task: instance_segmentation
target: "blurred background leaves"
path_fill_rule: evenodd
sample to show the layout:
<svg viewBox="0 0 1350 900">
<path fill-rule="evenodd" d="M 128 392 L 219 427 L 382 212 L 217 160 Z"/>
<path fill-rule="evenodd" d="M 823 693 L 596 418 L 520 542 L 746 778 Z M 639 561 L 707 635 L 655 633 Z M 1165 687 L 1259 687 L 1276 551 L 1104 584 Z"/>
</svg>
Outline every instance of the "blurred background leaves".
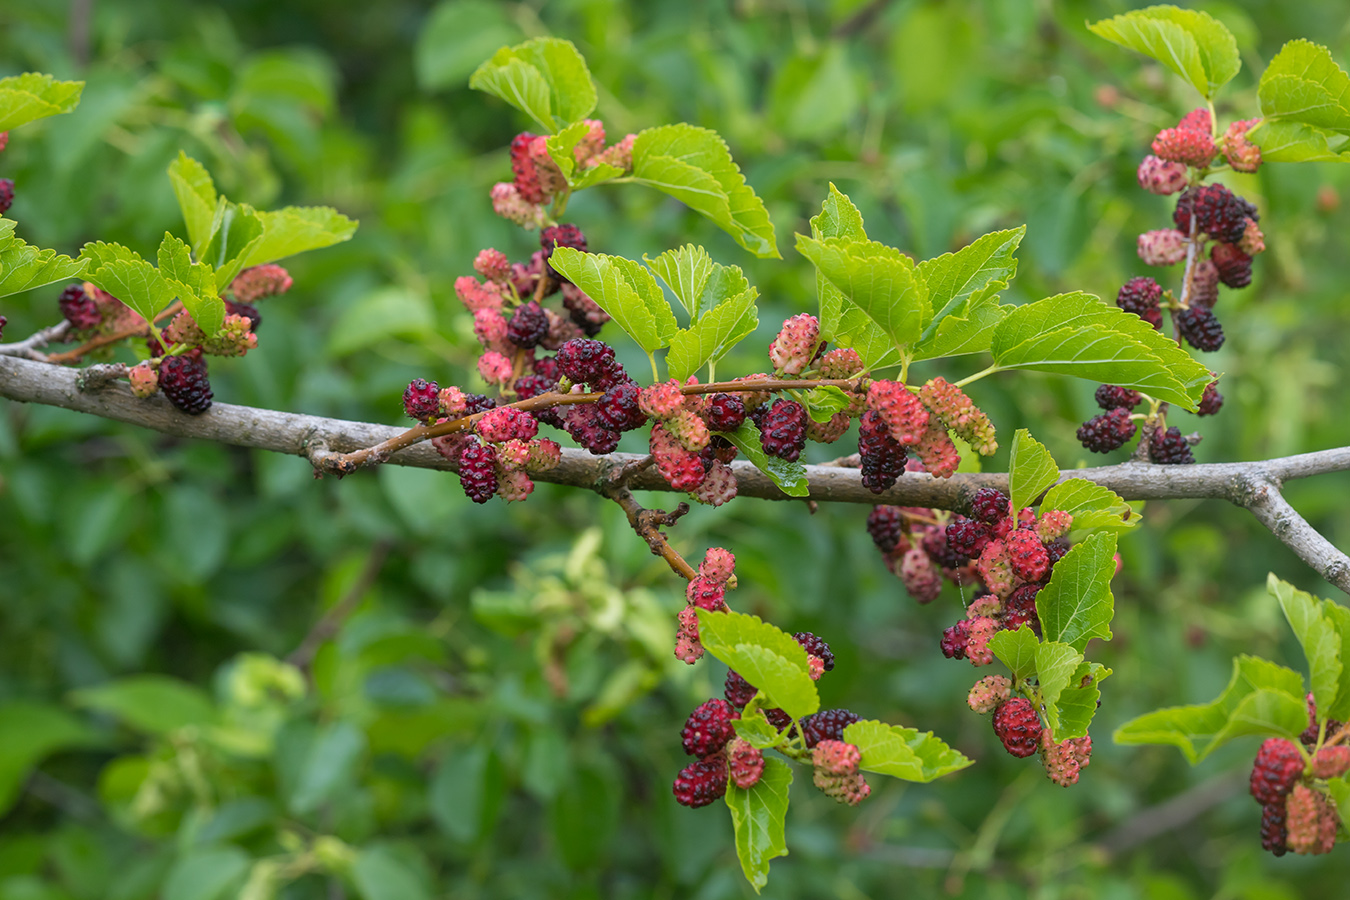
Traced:
<svg viewBox="0 0 1350 900">
<path fill-rule="evenodd" d="M 716 664 L 685 668 L 670 655 L 681 586 L 599 498 L 542 484 L 527 504 L 471 508 L 452 476 L 394 468 L 316 483 L 303 460 L 178 441 L 54 409 L 5 406 L 0 430 L 0 899 L 563 897 L 745 897 L 724 810 L 683 810 L 670 797 L 684 716 L 722 685 Z M 956 248 L 988 230 L 1028 223 L 1013 300 L 1080 288 L 1108 297 L 1136 273 L 1135 234 L 1167 224 L 1169 202 L 1137 190 L 1133 172 L 1153 133 L 1199 103 L 1175 77 L 1088 34 L 1082 24 L 1129 8 L 1121 2 L 806 0 L 312 3 L 244 0 L 33 0 L 0 8 L 0 73 L 35 70 L 89 82 L 77 112 L 15 131 L 0 167 L 18 185 L 12 215 L 26 240 L 70 254 L 96 237 L 148 251 L 166 229 L 182 230 L 165 168 L 181 149 L 206 163 L 224 194 L 255 205 L 330 204 L 363 222 L 352 243 L 296 259 L 294 290 L 264 305 L 260 350 L 211 368 L 217 400 L 398 423 L 401 389 L 414 376 L 470 385 L 477 345 L 451 285 L 487 245 L 523 259 L 535 240 L 492 215 L 487 190 L 509 174 L 506 144 L 526 124 L 498 100 L 466 90 L 467 75 L 498 46 L 545 33 L 573 39 L 590 62 L 609 135 L 680 120 L 719 129 L 774 218 L 781 244 L 806 227 L 832 180 L 862 208 L 871 236 L 923 257 Z M 825 705 L 936 731 L 978 764 L 928 787 L 884 783 L 857 812 L 798 786 L 788 824 L 790 856 L 775 863 L 768 897 L 891 896 L 900 877 L 916 897 L 1336 897 L 1350 868 L 1343 856 L 1275 860 L 1261 852 L 1243 774 L 1253 747 L 1231 748 L 1192 772 L 1174 751 L 1112 747 L 1113 725 L 1152 707 L 1207 699 L 1221 689 L 1236 651 L 1298 665 L 1301 658 L 1262 585 L 1268 569 L 1326 597 L 1334 594 L 1256 524 L 1221 502 L 1149 503 L 1145 526 L 1123 540 L 1114 641 L 1099 654 L 1117 673 L 1105 693 L 1092 765 L 1068 792 L 1008 756 L 962 700 L 976 673 L 940 657 L 936 639 L 960 608 L 955 592 L 921 609 L 883 568 L 862 527 L 866 509 L 742 502 L 684 517 L 673 536 L 687 556 L 719 544 L 738 554 L 736 608 L 827 637 L 840 663 L 821 685 Z M 1225 413 L 1203 424 L 1202 461 L 1249 459 L 1350 444 L 1345 381 L 1350 321 L 1342 264 L 1347 173 L 1309 164 L 1225 179 L 1260 206 L 1269 245 L 1250 288 L 1220 301 L 1228 344 L 1205 360 L 1224 375 Z M 758 371 L 778 320 L 815 305 L 809 266 L 753 259 L 707 222 L 655 193 L 614 186 L 581 193 L 568 209 L 595 249 L 636 258 L 694 240 L 761 288 L 761 333 L 721 365 L 730 374 Z M 1236 33 L 1246 68 L 1219 100 L 1222 122 L 1254 114 L 1253 76 L 1287 39 L 1310 36 L 1350 62 L 1350 31 L 1340 4 L 1200 3 Z M 986 379 L 974 393 L 1004 435 L 1027 426 L 1068 466 L 1086 458 L 1072 432 L 1092 410 L 1091 385 L 1021 373 Z M 1349 475 L 1289 485 L 1289 499 L 1340 546 L 1350 546 Z M 55 321 L 57 287 L 6 300 L 11 336 Z M 1187 815 L 1173 832 L 1157 805 L 1180 795 Z M 967 373 L 946 363 L 915 375 Z"/>
</svg>

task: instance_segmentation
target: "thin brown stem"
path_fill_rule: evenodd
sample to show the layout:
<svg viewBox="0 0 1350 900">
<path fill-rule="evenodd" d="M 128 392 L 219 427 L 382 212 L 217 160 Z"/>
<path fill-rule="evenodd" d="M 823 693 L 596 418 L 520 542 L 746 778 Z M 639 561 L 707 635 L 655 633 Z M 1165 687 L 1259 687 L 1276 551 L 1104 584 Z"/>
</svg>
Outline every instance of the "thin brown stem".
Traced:
<svg viewBox="0 0 1350 900">
<path fill-rule="evenodd" d="M 95 337 L 68 351 L 47 355 L 44 361 L 62 365 L 78 361 L 84 356 L 93 351 L 129 338 L 148 336 L 150 332 L 148 324 L 146 324 Z M 179 313 L 183 308 L 182 303 L 177 301 L 155 316 L 155 323 Z"/>
</svg>

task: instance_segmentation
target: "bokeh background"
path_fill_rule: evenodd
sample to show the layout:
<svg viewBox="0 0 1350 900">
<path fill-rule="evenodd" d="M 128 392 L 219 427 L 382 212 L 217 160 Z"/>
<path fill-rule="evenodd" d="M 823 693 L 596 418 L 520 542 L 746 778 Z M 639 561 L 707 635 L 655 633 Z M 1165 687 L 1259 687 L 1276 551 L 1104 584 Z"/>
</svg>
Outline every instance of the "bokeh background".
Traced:
<svg viewBox="0 0 1350 900">
<path fill-rule="evenodd" d="M 599 497 L 542 485 L 526 504 L 469 504 L 453 476 L 393 467 L 316 482 L 303 460 L 177 440 L 59 410 L 1 404 L 0 426 L 0 900 L 289 898 L 746 897 L 724 808 L 678 808 L 668 785 L 684 761 L 677 734 L 690 708 L 721 690 L 720 665 L 682 666 L 670 651 L 681 586 Z M 1121 2 L 842 0 L 447 2 L 296 0 L 29 0 L 0 4 L 0 74 L 35 70 L 89 82 L 77 112 L 15 131 L 0 166 L 19 191 L 11 213 L 26 240 L 74 254 L 87 239 L 120 240 L 145 253 L 181 223 L 164 169 L 180 149 L 203 161 L 232 200 L 332 205 L 363 223 L 353 242 L 293 260 L 294 291 L 265 303 L 258 351 L 211 365 L 217 400 L 397 424 L 402 389 L 413 376 L 469 385 L 477 343 L 451 286 L 483 246 L 524 257 L 536 240 L 493 216 L 486 193 L 509 173 L 506 144 L 527 122 L 499 101 L 465 88 L 470 71 L 500 45 L 547 33 L 572 39 L 589 59 L 610 135 L 679 120 L 719 129 L 772 214 L 785 261 L 755 260 L 680 204 L 630 186 L 581 193 L 568 210 L 597 250 L 640 258 L 692 240 L 745 271 L 761 292 L 761 329 L 718 372 L 758 372 L 777 321 L 815 306 L 812 271 L 790 248 L 833 181 L 862 207 L 871 236 L 927 258 L 994 229 L 1028 223 L 1013 300 L 1082 288 L 1108 297 L 1136 273 L 1135 234 L 1169 223 L 1170 202 L 1138 190 L 1133 172 L 1153 133 L 1197 105 L 1198 97 L 1159 67 L 1089 35 L 1082 23 L 1129 9 Z M 1343 895 L 1348 856 L 1271 859 L 1257 845 L 1259 810 L 1244 786 L 1255 741 L 1230 746 L 1192 771 L 1172 749 L 1113 747 L 1110 730 L 1143 710 L 1214 697 L 1239 651 L 1304 665 L 1263 583 L 1268 570 L 1327 597 L 1336 594 L 1245 514 L 1218 502 L 1149 503 L 1145 526 L 1123 540 L 1114 642 L 1093 649 L 1117 673 L 1105 686 L 1092 764 L 1073 790 L 1052 786 L 1034 762 L 1010 759 L 963 699 L 977 672 L 938 653 L 939 632 L 960 614 L 956 593 L 920 608 L 883 567 L 863 527 L 867 509 L 744 501 L 686 516 L 672 536 L 689 556 L 722 544 L 739 557 L 734 607 L 828 638 L 840 663 L 821 684 L 825 705 L 936 731 L 979 763 L 928 787 L 875 779 L 873 797 L 857 811 L 838 807 L 797 778 L 787 830 L 791 855 L 775 862 L 765 897 L 1287 898 Z M 1251 287 L 1219 301 L 1228 344 L 1209 360 L 1228 400 L 1217 420 L 1176 419 L 1205 433 L 1201 461 L 1252 459 L 1350 444 L 1347 166 L 1271 166 L 1228 183 L 1259 205 L 1268 244 Z M 1221 121 L 1255 115 L 1254 76 L 1286 39 L 1313 37 L 1350 65 L 1350 18 L 1341 2 L 1200 4 L 1236 33 L 1245 69 L 1219 99 Z M 1089 462 L 1073 431 L 1092 411 L 1092 384 L 1019 374 L 983 380 L 972 392 L 1004 434 L 1029 426 L 1066 467 Z M 1289 485 L 1288 497 L 1340 547 L 1350 547 L 1350 474 Z M 5 300 L 11 338 L 56 321 L 58 285 Z M 957 377 L 982 363 L 916 371 Z"/>
</svg>

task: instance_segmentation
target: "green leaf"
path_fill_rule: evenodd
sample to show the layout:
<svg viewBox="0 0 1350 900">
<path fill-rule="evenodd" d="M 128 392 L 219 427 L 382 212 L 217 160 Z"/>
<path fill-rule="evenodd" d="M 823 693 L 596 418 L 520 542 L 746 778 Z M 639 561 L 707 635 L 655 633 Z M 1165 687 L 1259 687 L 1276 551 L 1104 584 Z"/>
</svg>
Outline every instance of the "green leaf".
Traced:
<svg viewBox="0 0 1350 900">
<path fill-rule="evenodd" d="M 1017 271 L 1017 261 L 1014 254 L 1026 232 L 1026 225 L 1016 228 L 986 234 L 961 250 L 918 263 L 918 270 L 928 288 L 930 304 L 934 310 L 933 320 L 924 330 L 923 339 L 933 337 L 942 320 L 949 315 L 961 315 L 966 303 L 973 295 L 985 293 L 989 288 L 1004 289 Z"/>
<path fill-rule="evenodd" d="M 865 312 L 895 344 L 909 344 L 917 341 L 932 315 L 925 284 L 914 262 L 899 251 L 878 242 L 830 238 L 819 240 L 798 234 L 797 247 L 842 294 Z"/>
<path fill-rule="evenodd" d="M 1101 694 L 1099 683 L 1114 671 L 1095 662 L 1083 662 L 1074 673 L 1070 685 L 1061 692 L 1054 707 L 1052 729 L 1056 741 L 1087 735 L 1091 722 L 1097 711 Z M 1051 719 L 1051 711 L 1047 708 L 1047 719 Z"/>
<path fill-rule="evenodd" d="M 215 213 L 218 205 L 218 197 L 212 178 L 202 164 L 180 151 L 178 158 L 169 166 L 168 173 L 186 225 L 193 252 L 199 256 L 204 252 L 212 236 Z"/>
<path fill-rule="evenodd" d="M 728 785 L 725 801 L 731 813 L 737 853 L 744 875 L 757 894 L 767 883 L 770 860 L 788 853 L 785 840 L 785 819 L 789 801 L 789 790 L 793 777 L 791 767 L 780 759 L 766 758 L 760 779 L 747 791 L 732 783 Z"/>
<path fill-rule="evenodd" d="M 170 303 L 174 295 L 173 289 L 153 265 L 125 246 L 94 241 L 84 246 L 79 259 L 88 263 L 87 279 L 121 301 L 149 322 L 161 310 Z"/>
<path fill-rule="evenodd" d="M 668 346 L 672 337 L 680 330 L 672 310 L 652 272 L 640 263 L 620 256 L 611 256 L 610 261 L 620 272 L 622 276 L 647 306 L 653 317 L 662 346 Z"/>
<path fill-rule="evenodd" d="M 804 402 L 809 415 L 814 421 L 823 423 L 831 420 L 833 416 L 851 405 L 853 401 L 853 397 L 842 389 L 832 385 L 824 385 L 807 391 L 804 395 Z"/>
<path fill-rule="evenodd" d="M 72 692 L 71 701 L 77 706 L 109 714 L 135 729 L 149 734 L 162 735 L 187 727 L 211 725 L 216 719 L 216 711 L 208 695 L 195 685 L 166 676 L 147 674 L 131 676 Z"/>
<path fill-rule="evenodd" d="M 164 900 L 220 900 L 235 895 L 233 889 L 241 885 L 250 867 L 250 856 L 238 847 L 226 845 L 193 848 L 175 862 L 165 878 L 161 895 Z"/>
<path fill-rule="evenodd" d="M 1319 710 L 1330 710 L 1337 707 L 1343 674 L 1341 637 L 1332 619 L 1323 615 L 1322 611 L 1327 602 L 1299 589 L 1269 573 L 1267 584 L 1268 592 L 1278 600 L 1285 616 L 1302 647 L 1309 664 L 1311 685 L 1315 703 Z"/>
<path fill-rule="evenodd" d="M 1173 341 L 1133 314 L 1105 304 L 1092 295 L 1076 292 L 1051 297 L 1015 308 L 994 331 L 990 350 L 999 368 L 1024 369 L 1064 374 L 1138 389 L 1155 398 L 1172 402 L 1193 411 L 1212 377 L 1207 368 L 1193 359 Z"/>
<path fill-rule="evenodd" d="M 1267 119 L 1282 119 L 1345 134 L 1350 132 L 1350 76 L 1335 62 L 1327 48 L 1306 40 L 1299 39 L 1287 42 L 1271 61 L 1261 78 L 1258 90 L 1261 112 Z"/>
<path fill-rule="evenodd" d="M 12 219 L 0 218 L 0 297 L 25 291 L 58 281 L 70 279 L 82 274 L 88 263 L 84 260 L 73 260 L 67 256 L 57 254 L 55 250 L 41 250 L 14 236 L 16 224 Z"/>
<path fill-rule="evenodd" d="M 940 321 L 931 336 L 923 338 L 913 347 L 911 353 L 914 361 L 966 355 L 988 351 L 994 330 L 1008 314 L 1009 307 L 997 304 L 996 291 L 991 291 L 987 298 L 982 295 L 971 298 L 967 308 L 959 315 L 948 315 Z"/>
<path fill-rule="evenodd" d="M 1041 510 L 1060 510 L 1070 513 L 1073 517 L 1072 528 L 1080 530 L 1106 530 L 1123 531 L 1137 526 L 1143 518 L 1135 513 L 1123 499 L 1108 489 L 1081 478 L 1071 478 L 1050 488 L 1041 504 Z"/>
<path fill-rule="evenodd" d="M 325 725 L 318 729 L 308 743 L 298 777 L 288 797 L 287 805 L 291 812 L 298 815 L 306 815 L 316 811 L 340 791 L 350 786 L 366 749 L 365 734 L 351 722 L 340 720 Z"/>
<path fill-rule="evenodd" d="M 359 849 L 351 869 L 351 878 L 358 894 L 364 900 L 430 900 L 432 895 L 415 868 L 391 847 L 384 845 L 376 845 Z"/>
<path fill-rule="evenodd" d="M 679 248 L 667 251 L 653 259 L 644 255 L 644 261 L 662 280 L 676 296 L 688 314 L 691 322 L 696 321 L 701 312 L 700 307 L 704 292 L 716 265 L 702 246 L 687 244 Z"/>
<path fill-rule="evenodd" d="M 739 719 L 734 720 L 732 724 L 737 736 L 759 749 L 773 748 L 783 741 L 783 735 L 766 717 L 762 709 L 758 708 L 752 709 L 748 708 Z"/>
<path fill-rule="evenodd" d="M 1087 27 L 1095 34 L 1121 46 L 1138 51 L 1158 61 L 1185 79 L 1207 98 L 1212 98 L 1217 90 L 1233 78 L 1240 69 L 1240 59 L 1235 38 L 1223 24 L 1206 13 L 1161 5 L 1133 11 L 1091 24 Z"/>
<path fill-rule="evenodd" d="M 1254 711 L 1252 706 L 1242 708 L 1242 704 L 1257 694 L 1283 694 L 1297 705 L 1301 720 L 1294 733 L 1301 731 L 1306 724 L 1303 679 L 1298 673 L 1260 658 L 1241 656 L 1234 659 L 1230 682 L 1221 695 L 1210 703 L 1160 709 L 1127 722 L 1115 731 L 1114 740 L 1122 744 L 1167 744 L 1177 746 L 1194 766 L 1227 740 L 1238 735 L 1228 728 L 1230 721 L 1240 713 L 1245 719 Z M 1254 706 L 1269 705 L 1269 698 L 1255 701 Z"/>
<path fill-rule="evenodd" d="M 579 191 L 593 186 L 625 175 L 625 170 L 612 164 L 600 162 L 589 164 L 576 172 L 570 182 L 570 186 L 573 192 Z"/>
<path fill-rule="evenodd" d="M 1298 162 L 1321 161 L 1350 162 L 1350 152 L 1344 152 L 1348 143 L 1345 136 L 1299 122 L 1275 119 L 1262 121 L 1247 132 L 1248 138 L 1260 148 L 1262 162 Z"/>
<path fill-rule="evenodd" d="M 928 732 L 920 732 L 916 729 L 892 725 L 873 720 L 862 720 L 845 727 L 843 741 L 856 745 L 861 752 L 860 769 L 913 782 L 926 783 L 970 765 L 974 762 Z"/>
<path fill-rule="evenodd" d="M 51 116 L 70 112 L 78 105 L 84 85 L 83 81 L 58 81 L 47 75 L 33 72 L 0 79 L 0 132 L 8 131 L 33 121 Z"/>
<path fill-rule="evenodd" d="M 1350 719 L 1350 666 L 1345 666 L 1342 659 L 1343 664 L 1338 687 L 1336 704 L 1326 708 L 1319 707 L 1317 715 L 1321 718 L 1332 718 L 1342 721 Z M 1322 609 L 1325 616 L 1330 620 L 1338 635 L 1343 649 L 1350 645 L 1350 609 L 1330 600 L 1324 600 Z"/>
<path fill-rule="evenodd" d="M 575 148 L 589 133 L 590 127 L 585 121 L 577 121 L 546 139 L 545 146 L 551 158 L 569 182 L 576 168 Z"/>
<path fill-rule="evenodd" d="M 865 345 L 874 353 L 885 353 L 893 349 L 892 343 L 880 329 L 848 300 L 817 268 L 815 275 L 819 306 L 819 319 L 822 339 L 858 349 L 857 344 Z M 848 197 L 831 184 L 820 213 L 810 220 L 813 239 L 836 238 L 851 240 L 867 240 L 861 213 Z M 847 312 L 857 313 L 852 324 L 860 327 L 845 328 L 843 318 Z M 859 350 L 864 362 L 868 364 L 868 355 Z"/>
<path fill-rule="evenodd" d="M 1018 679 L 1026 679 L 1035 675 L 1037 670 L 1036 655 L 1040 643 L 1034 632 L 1029 626 L 1024 624 L 1012 631 L 999 631 L 989 641 L 990 648 L 998 659 L 1006 665 Z"/>
<path fill-rule="evenodd" d="M 559 247 L 554 250 L 550 260 L 553 267 L 563 274 L 607 312 L 620 327 L 635 340 L 644 351 L 651 353 L 665 345 L 652 306 L 628 278 L 629 270 L 620 267 L 615 261 L 622 258 L 599 254 L 582 252 L 573 248 Z M 669 313 L 669 308 L 661 296 L 661 302 Z M 634 271 L 643 271 L 634 264 Z M 659 296 L 659 288 L 652 283 Z"/>
<path fill-rule="evenodd" d="M 505 776 L 502 764 L 489 747 L 478 745 L 453 752 L 444 759 L 429 786 L 428 803 L 433 819 L 446 834 L 462 843 L 469 844 L 481 840 L 495 823 L 505 794 Z"/>
<path fill-rule="evenodd" d="M 1307 725 L 1306 698 L 1281 691 L 1265 689 L 1259 689 L 1241 700 L 1226 724 L 1214 738 L 1216 744 L 1225 743 L 1231 739 L 1244 736 L 1281 737 L 1295 741 Z"/>
<path fill-rule="evenodd" d="M 773 227 L 762 201 L 747 184 L 724 141 L 715 131 L 686 124 L 676 124 L 649 129 L 638 133 L 633 146 L 633 179 L 675 197 L 711 220 L 733 236 L 741 246 L 760 257 L 779 258 Z"/>
<path fill-rule="evenodd" d="M 187 244 L 167 231 L 158 250 L 159 271 L 175 291 L 189 313 L 207 337 L 213 336 L 221 327 L 225 314 L 225 306 L 218 294 L 213 270 L 208 264 L 192 262 Z"/>
<path fill-rule="evenodd" d="M 537 38 L 514 46 L 501 48 L 470 77 L 469 86 L 495 95 L 530 116 L 547 132 L 551 133 L 583 119 L 596 107 L 597 94 L 586 63 L 572 42 L 557 38 Z"/>
<path fill-rule="evenodd" d="M 391 285 L 373 291 L 343 311 L 328 335 L 328 352 L 336 356 L 342 356 L 394 337 L 421 338 L 435 331 L 435 323 L 430 301 L 425 295 L 400 286 Z"/>
<path fill-rule="evenodd" d="M 264 238 L 264 225 L 258 213 L 250 207 L 229 202 L 222 195 L 218 201 L 212 224 L 212 235 L 205 248 L 198 257 L 213 268 L 216 280 L 223 290 L 228 287 L 238 273 L 246 264 L 250 256 L 261 244 Z"/>
<path fill-rule="evenodd" d="M 1075 677 L 1081 666 L 1086 666 L 1081 652 L 1068 644 L 1054 641 L 1048 641 L 1038 646 L 1036 653 L 1036 664 L 1038 679 L 1047 725 L 1058 732 L 1060 724 L 1059 703 L 1061 696 L 1070 685 L 1078 686 Z"/>
<path fill-rule="evenodd" d="M 0 743 L 0 815 L 6 813 L 14 803 L 31 770 L 50 754 L 61 750 L 95 745 L 98 737 L 79 720 L 60 707 L 23 700 L 12 700 L 0 704 L 0 733 L 5 737 Z"/>
<path fill-rule="evenodd" d="M 1342 822 L 1350 821 L 1350 784 L 1345 776 L 1328 779 L 1327 784 L 1330 796 L 1335 803 Z"/>
<path fill-rule="evenodd" d="M 790 462 L 779 457 L 767 455 L 763 449 L 759 430 L 748 417 L 736 431 L 723 433 L 722 436 L 735 445 L 743 456 L 764 473 L 788 496 L 804 497 L 809 495 L 809 482 L 803 466 L 798 462 Z"/>
<path fill-rule="evenodd" d="M 1014 513 L 1032 504 L 1038 497 L 1058 480 L 1059 468 L 1048 450 L 1031 436 L 1027 429 L 1019 429 L 1015 435 L 1010 452 L 1009 473 L 1010 496 Z"/>
<path fill-rule="evenodd" d="M 666 363 L 669 376 L 682 382 L 708 363 L 716 363 L 741 340 L 753 333 L 758 323 L 755 301 L 758 295 L 756 289 L 752 288 L 709 310 L 690 328 L 677 331 L 670 339 Z"/>
<path fill-rule="evenodd" d="M 348 240 L 354 235 L 359 223 L 329 207 L 290 207 L 265 212 L 249 210 L 260 219 L 262 228 L 261 239 L 256 245 L 251 245 L 241 266 L 254 266 L 283 259 L 306 251 L 324 248 Z M 229 283 L 223 278 L 217 278 L 222 287 Z"/>
<path fill-rule="evenodd" d="M 1091 638 L 1111 639 L 1110 623 L 1113 616 L 1113 596 L 1109 584 L 1114 574 L 1117 537 L 1113 532 L 1093 534 L 1072 548 L 1054 567 L 1050 582 L 1036 595 L 1036 606 L 1045 641 L 1063 641 L 1081 652 Z"/>
<path fill-rule="evenodd" d="M 805 650 L 788 634 L 754 616 L 733 612 L 711 612 L 698 610 L 700 640 L 707 651 L 736 671 L 748 682 L 764 693 L 766 704 L 782 708 L 795 720 L 819 710 L 819 700 L 814 681 L 810 677 Z"/>
</svg>

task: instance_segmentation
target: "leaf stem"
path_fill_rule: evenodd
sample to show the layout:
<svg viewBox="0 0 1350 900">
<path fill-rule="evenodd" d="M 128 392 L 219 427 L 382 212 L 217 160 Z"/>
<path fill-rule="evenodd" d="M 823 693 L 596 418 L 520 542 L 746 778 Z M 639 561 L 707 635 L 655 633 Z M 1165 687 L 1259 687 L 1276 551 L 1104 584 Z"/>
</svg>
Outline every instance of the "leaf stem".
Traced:
<svg viewBox="0 0 1350 900">
<path fill-rule="evenodd" d="M 985 369 L 984 369 L 956 382 L 953 386 L 962 388 L 989 375 L 994 374 L 1002 369 L 996 362 Z"/>
</svg>

